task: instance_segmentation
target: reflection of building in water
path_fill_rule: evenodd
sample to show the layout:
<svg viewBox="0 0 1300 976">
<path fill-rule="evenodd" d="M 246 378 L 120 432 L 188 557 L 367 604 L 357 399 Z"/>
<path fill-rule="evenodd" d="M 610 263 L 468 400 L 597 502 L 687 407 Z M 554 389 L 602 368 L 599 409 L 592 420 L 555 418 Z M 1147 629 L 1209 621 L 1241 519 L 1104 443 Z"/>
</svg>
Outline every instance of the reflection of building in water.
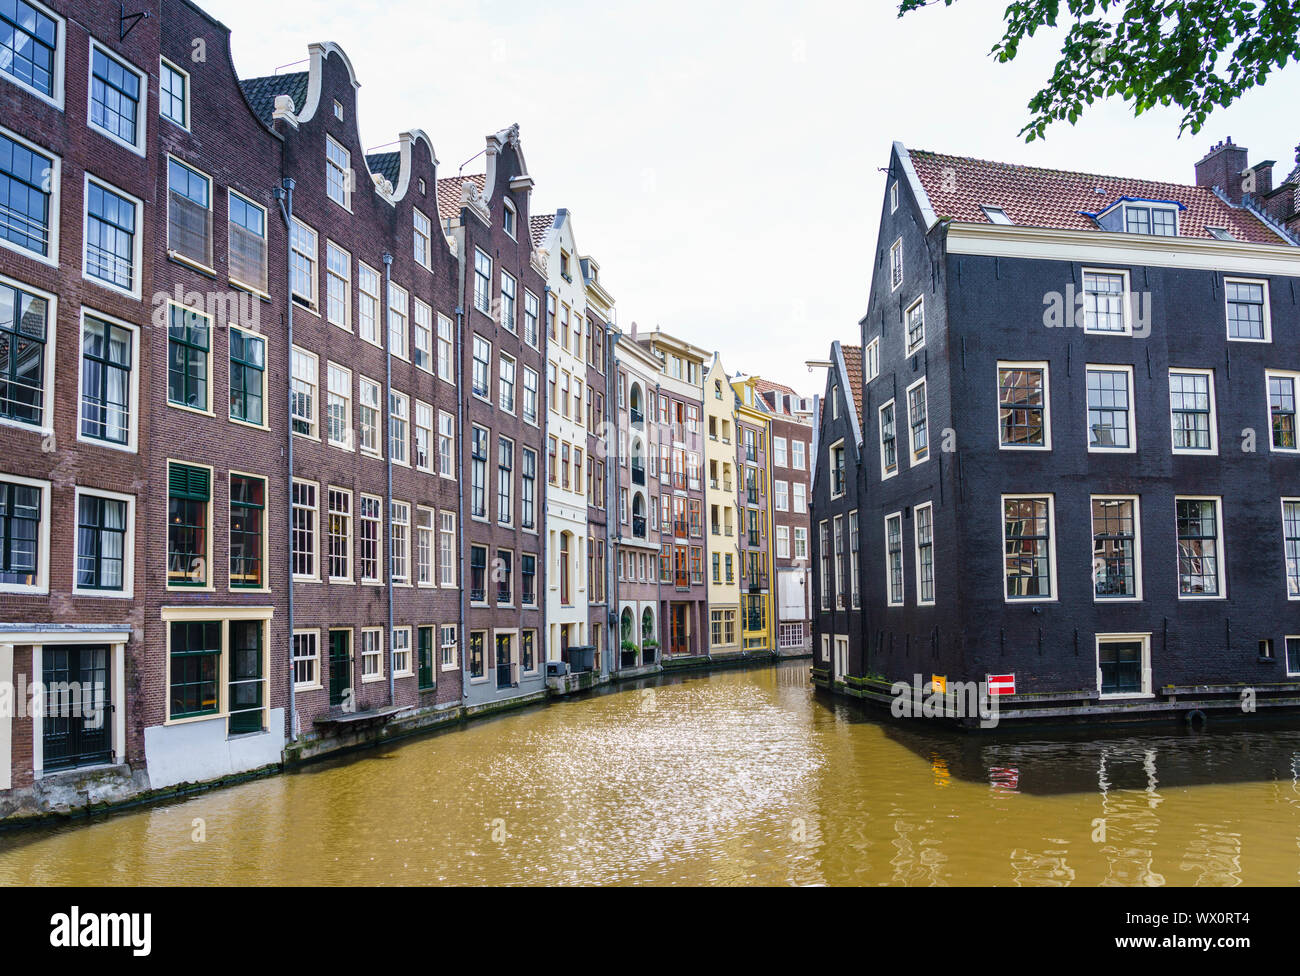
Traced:
<svg viewBox="0 0 1300 976">
<path fill-rule="evenodd" d="M 1230 831 L 1222 824 L 1196 824 L 1196 838 L 1191 840 L 1180 866 L 1180 870 L 1195 873 L 1195 879 L 1191 882 L 1196 886 L 1216 886 L 1229 887 L 1241 885 L 1241 834 L 1236 831 Z"/>
<path fill-rule="evenodd" d="M 1046 850 L 1039 853 L 1018 848 L 1011 851 L 1012 882 L 1018 886 L 1067 886 L 1075 879 L 1075 871 L 1066 863 L 1067 850 Z"/>
<path fill-rule="evenodd" d="M 1101 795 L 1102 821 L 1104 832 L 1101 851 L 1108 864 L 1108 872 L 1101 886 L 1163 886 L 1166 879 L 1152 870 L 1153 844 L 1160 825 L 1157 809 L 1163 800 L 1157 790 L 1156 752 L 1152 749 L 1134 750 L 1103 749 L 1098 762 L 1098 788 Z M 1145 778 L 1145 788 L 1116 788 L 1116 782 L 1130 778 L 1138 769 Z"/>
<path fill-rule="evenodd" d="M 939 839 L 927 835 L 926 827 L 931 823 L 926 820 L 918 824 L 910 823 L 896 816 L 893 824 L 897 837 L 891 841 L 897 852 L 890 862 L 894 866 L 893 881 L 898 884 L 910 886 L 942 886 L 947 884 L 944 868 L 948 859 L 939 846 Z M 917 834 L 915 842 L 912 837 L 913 832 Z"/>
</svg>

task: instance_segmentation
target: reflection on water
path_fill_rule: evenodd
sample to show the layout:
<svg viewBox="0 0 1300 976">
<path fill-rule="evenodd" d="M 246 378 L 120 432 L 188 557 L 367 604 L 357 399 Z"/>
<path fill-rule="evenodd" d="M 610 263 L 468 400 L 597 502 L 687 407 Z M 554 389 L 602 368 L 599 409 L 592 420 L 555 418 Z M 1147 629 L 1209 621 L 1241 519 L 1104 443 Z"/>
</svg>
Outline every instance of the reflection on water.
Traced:
<svg viewBox="0 0 1300 976">
<path fill-rule="evenodd" d="M 624 883 L 1116 886 L 1294 884 L 1300 876 L 1300 731 L 1254 729 L 1229 733 L 1105 735 L 1091 741 L 1058 735 L 972 736 L 878 720 L 852 704 L 812 695 L 804 662 L 771 669 L 666 680 L 511 715 L 242 785 L 80 826 L 0 834 L 0 883 L 363 884 L 529 884 Z"/>
</svg>

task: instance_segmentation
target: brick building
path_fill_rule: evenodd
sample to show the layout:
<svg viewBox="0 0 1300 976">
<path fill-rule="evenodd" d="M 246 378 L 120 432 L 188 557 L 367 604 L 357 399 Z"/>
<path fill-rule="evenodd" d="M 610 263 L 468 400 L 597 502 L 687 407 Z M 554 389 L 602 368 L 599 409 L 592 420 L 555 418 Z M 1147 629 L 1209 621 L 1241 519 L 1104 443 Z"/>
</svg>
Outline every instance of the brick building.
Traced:
<svg viewBox="0 0 1300 976">
<path fill-rule="evenodd" d="M 736 377 L 732 382 L 735 407 L 736 459 L 739 523 L 741 642 L 744 652 L 774 651 L 776 646 L 774 618 L 772 606 L 774 589 L 772 564 L 773 542 L 772 506 L 769 488 L 771 482 L 770 415 L 752 377 Z"/>
<path fill-rule="evenodd" d="M 613 474 L 609 465 L 609 443 L 613 427 L 612 408 L 614 393 L 611 332 L 616 300 L 600 279 L 600 266 L 592 256 L 586 255 L 579 259 L 586 290 L 586 325 L 587 507 L 587 587 L 589 606 L 589 643 L 595 649 L 597 670 L 606 675 L 617 666 L 618 643 L 610 636 L 616 632 L 616 617 L 611 611 L 615 590 L 612 540 L 615 526 L 608 516 L 613 490 Z"/>
</svg>

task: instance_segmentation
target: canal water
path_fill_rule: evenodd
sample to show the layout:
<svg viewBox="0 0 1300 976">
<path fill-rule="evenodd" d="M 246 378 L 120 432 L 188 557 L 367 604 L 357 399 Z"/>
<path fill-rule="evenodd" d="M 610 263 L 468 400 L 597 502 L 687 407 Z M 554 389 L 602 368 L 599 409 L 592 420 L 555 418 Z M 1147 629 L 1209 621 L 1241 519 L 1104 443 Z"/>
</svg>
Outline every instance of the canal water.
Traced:
<svg viewBox="0 0 1300 976">
<path fill-rule="evenodd" d="M 832 701 L 808 688 L 806 661 L 773 668 L 669 679 L 520 712 L 179 801 L 73 826 L 0 833 L 0 884 L 577 884 L 1162 885 L 1296 884 L 1300 877 L 1300 731 L 1159 732 L 1094 739 L 960 735 L 874 718 L 853 704 Z"/>
</svg>

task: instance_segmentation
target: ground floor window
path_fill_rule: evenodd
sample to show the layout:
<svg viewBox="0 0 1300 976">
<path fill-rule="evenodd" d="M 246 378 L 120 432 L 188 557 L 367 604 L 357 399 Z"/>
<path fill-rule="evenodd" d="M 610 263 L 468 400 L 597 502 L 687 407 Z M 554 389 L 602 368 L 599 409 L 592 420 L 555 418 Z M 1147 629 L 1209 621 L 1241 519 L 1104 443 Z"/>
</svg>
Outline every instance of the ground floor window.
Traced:
<svg viewBox="0 0 1300 976">
<path fill-rule="evenodd" d="M 362 681 L 377 680 L 383 677 L 383 633 L 381 628 L 369 628 L 361 630 L 361 647 Z"/>
<path fill-rule="evenodd" d="M 711 640 L 712 645 L 716 647 L 724 647 L 734 645 L 736 641 L 736 621 L 737 611 L 733 609 L 710 610 Z"/>
<path fill-rule="evenodd" d="M 222 643 L 220 621 L 176 621 L 170 625 L 170 718 L 174 719 L 218 713 L 219 708 L 218 688 Z"/>
<path fill-rule="evenodd" d="M 1141 636 L 1098 637 L 1097 653 L 1099 690 L 1103 696 L 1112 695 L 1141 695 L 1147 692 L 1148 669 L 1146 663 L 1147 645 L 1146 638 Z"/>
<path fill-rule="evenodd" d="M 531 672 L 537 670 L 537 663 L 535 650 L 536 642 L 536 630 L 526 630 L 520 634 L 521 663 L 522 669 L 526 672 Z"/>
<path fill-rule="evenodd" d="M 778 639 L 780 647 L 802 647 L 804 640 L 804 626 L 802 621 L 793 623 L 780 623 L 779 628 Z"/>
<path fill-rule="evenodd" d="M 847 636 L 835 636 L 835 645 L 834 677 L 842 680 L 847 673 L 848 665 L 849 642 Z"/>
<path fill-rule="evenodd" d="M 1285 641 L 1287 676 L 1300 676 L 1300 636 L 1286 636 Z"/>
<path fill-rule="evenodd" d="M 514 633 L 498 633 L 495 637 L 495 643 L 496 683 L 498 688 L 508 687 L 514 684 L 514 666 L 513 655 Z"/>
<path fill-rule="evenodd" d="M 469 638 L 469 645 L 468 649 L 470 674 L 471 678 L 476 678 L 480 679 L 486 677 L 486 664 L 485 653 L 486 631 L 472 631 Z"/>
<path fill-rule="evenodd" d="M 296 688 L 311 688 L 319 685 L 319 632 L 314 630 L 295 631 L 293 638 L 293 665 L 294 683 Z"/>
<path fill-rule="evenodd" d="M 442 625 L 439 629 L 441 668 L 446 669 L 454 669 L 457 664 L 457 625 Z"/>
<path fill-rule="evenodd" d="M 412 673 L 411 662 L 411 629 L 407 627 L 394 628 L 391 635 L 392 647 L 392 665 L 394 676 L 408 676 Z"/>
</svg>

